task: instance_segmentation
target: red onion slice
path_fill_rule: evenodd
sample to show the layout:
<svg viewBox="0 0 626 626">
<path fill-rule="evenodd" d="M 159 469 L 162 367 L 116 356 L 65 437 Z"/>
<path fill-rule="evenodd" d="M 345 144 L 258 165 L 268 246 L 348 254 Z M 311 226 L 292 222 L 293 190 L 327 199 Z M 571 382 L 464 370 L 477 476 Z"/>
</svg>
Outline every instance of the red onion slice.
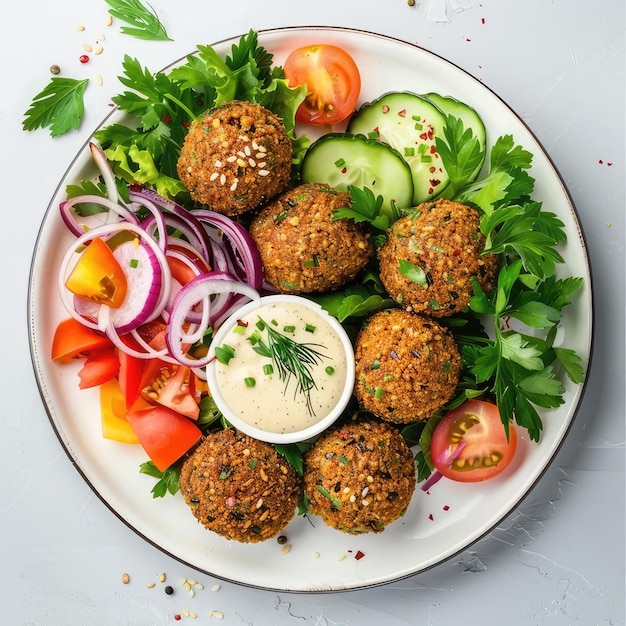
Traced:
<svg viewBox="0 0 626 626">
<path fill-rule="evenodd" d="M 187 357 L 183 348 L 184 344 L 189 343 L 189 336 L 184 329 L 189 312 L 201 302 L 206 311 L 203 317 L 203 324 L 193 329 L 192 337 L 202 337 L 208 328 L 213 322 L 215 316 L 212 307 L 211 296 L 223 294 L 241 294 L 243 301 L 257 300 L 261 297 L 256 290 L 247 284 L 243 283 L 224 273 L 213 272 L 199 276 L 180 289 L 175 298 L 171 314 L 166 330 L 166 343 L 170 352 L 181 364 L 195 369 L 203 367 L 211 360 L 208 356 L 198 359 Z"/>
<path fill-rule="evenodd" d="M 224 245 L 230 247 L 230 256 L 232 263 L 232 268 L 236 275 L 256 289 L 260 289 L 263 283 L 263 265 L 256 244 L 248 232 L 242 225 L 226 216 L 209 210 L 197 209 L 190 212 L 207 226 L 219 229 L 224 234 Z"/>
</svg>

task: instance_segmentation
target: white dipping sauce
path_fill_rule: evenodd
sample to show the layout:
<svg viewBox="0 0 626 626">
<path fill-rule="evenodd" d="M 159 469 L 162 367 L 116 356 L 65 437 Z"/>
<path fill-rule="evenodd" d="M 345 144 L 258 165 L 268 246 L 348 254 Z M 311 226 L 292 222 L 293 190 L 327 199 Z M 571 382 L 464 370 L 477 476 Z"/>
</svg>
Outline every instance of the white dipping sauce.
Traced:
<svg viewBox="0 0 626 626">
<path fill-rule="evenodd" d="M 244 422 L 257 429 L 271 433 L 290 433 L 302 431 L 323 420 L 341 400 L 347 383 L 348 364 L 345 343 L 323 313 L 312 309 L 298 302 L 286 300 L 262 305 L 240 317 L 235 315 L 237 322 L 222 335 L 215 349 L 220 356 L 214 366 L 214 374 L 221 398 L 231 412 Z M 280 334 L 278 341 L 282 344 L 292 342 L 315 352 L 310 363 L 299 362 L 299 366 L 293 367 L 281 377 L 279 372 L 280 360 L 254 351 L 261 345 L 270 346 L 272 331 Z M 305 370 L 314 383 L 311 389 L 299 376 Z M 223 351 L 232 356 L 227 363 L 223 362 Z M 263 327 L 263 321 L 271 330 Z"/>
</svg>

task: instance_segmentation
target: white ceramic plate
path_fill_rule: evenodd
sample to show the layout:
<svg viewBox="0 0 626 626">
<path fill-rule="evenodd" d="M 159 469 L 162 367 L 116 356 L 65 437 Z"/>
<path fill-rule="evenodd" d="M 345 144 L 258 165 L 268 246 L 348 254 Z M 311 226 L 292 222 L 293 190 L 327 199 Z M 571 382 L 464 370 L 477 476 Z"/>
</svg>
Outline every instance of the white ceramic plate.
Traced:
<svg viewBox="0 0 626 626">
<path fill-rule="evenodd" d="M 522 438 L 515 461 L 500 477 L 486 483 L 462 484 L 442 479 L 427 495 L 418 488 L 406 515 L 379 535 L 350 536 L 329 528 L 315 518 L 296 517 L 284 532 L 292 549 L 286 555 L 275 540 L 253 545 L 230 542 L 204 529 L 191 514 L 180 496 L 154 500 L 150 492 L 155 480 L 137 471 L 146 458 L 140 447 L 111 442 L 101 437 L 97 391 L 79 391 L 74 367 L 54 365 L 49 358 L 52 337 L 58 321 L 66 316 L 56 291 L 56 277 L 62 255 L 70 241 L 57 211 L 66 183 L 96 174 L 86 146 L 71 164 L 48 208 L 34 252 L 29 299 L 29 316 L 32 356 L 40 391 L 53 426 L 71 461 L 103 502 L 133 530 L 160 549 L 200 571 L 241 584 L 282 591 L 330 591 L 361 588 L 393 581 L 425 570 L 457 554 L 490 531 L 513 510 L 541 476 L 565 437 L 585 388 L 566 381 L 566 402 L 556 410 L 542 411 L 544 431 L 540 445 Z M 413 45 L 373 34 L 348 29 L 313 27 L 261 31 L 258 41 L 274 54 L 275 63 L 281 64 L 290 50 L 307 43 L 335 43 L 347 49 L 355 58 L 363 77 L 363 103 L 391 90 L 432 91 L 456 97 L 474 107 L 485 120 L 489 142 L 506 133 L 534 154 L 532 174 L 536 179 L 536 198 L 564 221 L 569 243 L 562 248 L 567 275 L 584 277 L 584 284 L 573 305 L 565 309 L 563 343 L 577 351 L 587 366 L 592 345 L 592 305 L 590 272 L 584 241 L 572 202 L 554 166 L 531 132 L 507 105 L 481 83 L 444 59 Z M 216 43 L 216 50 L 226 55 L 235 39 Z M 104 125 L 123 118 L 118 111 L 104 120 Z"/>
</svg>

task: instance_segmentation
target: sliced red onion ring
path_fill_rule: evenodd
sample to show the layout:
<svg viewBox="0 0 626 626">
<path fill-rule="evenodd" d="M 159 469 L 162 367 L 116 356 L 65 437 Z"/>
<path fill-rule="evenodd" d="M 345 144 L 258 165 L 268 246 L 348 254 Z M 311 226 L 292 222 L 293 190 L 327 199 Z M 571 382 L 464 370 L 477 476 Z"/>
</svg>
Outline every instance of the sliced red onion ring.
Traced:
<svg viewBox="0 0 626 626">
<path fill-rule="evenodd" d="M 193 232 L 198 243 L 198 250 L 206 260 L 210 263 L 209 253 L 210 247 L 207 234 L 198 219 L 192 215 L 193 214 L 175 201 L 165 198 L 152 189 L 138 186 L 131 186 L 131 198 L 137 201 L 144 199 L 152 202 L 162 210 L 165 210 L 182 218 Z"/>
<path fill-rule="evenodd" d="M 132 223 L 137 224 L 139 221 L 131 211 L 107 198 L 97 195 L 85 194 L 60 202 L 59 207 L 61 217 L 65 225 L 72 234 L 78 237 L 82 235 L 86 232 L 85 227 L 77 222 L 72 208 L 78 204 L 87 203 L 101 205 L 107 212 L 107 223 L 111 222 L 110 216 L 112 215 Z"/>
<path fill-rule="evenodd" d="M 224 273 L 213 272 L 199 276 L 181 288 L 175 298 L 170 318 L 166 330 L 166 343 L 170 352 L 181 364 L 195 369 L 203 367 L 211 360 L 208 356 L 200 359 L 189 358 L 183 353 L 182 346 L 189 341 L 189 337 L 202 337 L 210 325 L 214 323 L 215 313 L 212 309 L 213 304 L 211 300 L 211 296 L 223 294 L 241 294 L 243 301 L 257 300 L 261 297 L 254 288 Z M 191 336 L 187 334 L 184 328 L 189 313 L 198 303 L 202 303 L 206 310 L 206 314 L 203 318 L 204 324 L 194 329 Z M 221 313 L 225 312 L 222 307 Z"/>
<path fill-rule="evenodd" d="M 230 247 L 230 255 L 236 275 L 256 289 L 260 289 L 263 283 L 263 265 L 256 244 L 248 232 L 242 225 L 228 217 L 213 211 L 202 209 L 198 209 L 189 212 L 210 227 L 217 228 L 224 233 L 224 244 Z"/>
</svg>

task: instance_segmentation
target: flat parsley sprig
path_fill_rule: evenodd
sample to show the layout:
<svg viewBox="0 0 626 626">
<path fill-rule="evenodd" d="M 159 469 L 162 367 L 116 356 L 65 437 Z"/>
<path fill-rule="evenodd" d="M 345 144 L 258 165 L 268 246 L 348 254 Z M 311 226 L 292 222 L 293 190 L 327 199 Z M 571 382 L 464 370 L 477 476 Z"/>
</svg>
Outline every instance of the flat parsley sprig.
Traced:
<svg viewBox="0 0 626 626">
<path fill-rule="evenodd" d="M 41 128 L 49 128 L 52 138 L 61 135 L 71 130 L 76 130 L 80 125 L 84 112 L 84 94 L 90 79 L 76 79 L 60 77 L 52 77 L 46 87 L 35 96 L 26 112 L 22 130 L 31 131 Z"/>
<path fill-rule="evenodd" d="M 480 229 L 486 240 L 484 253 L 498 254 L 501 264 L 495 289 L 489 295 L 483 292 L 477 280 L 473 281 L 474 295 L 470 301 L 470 311 L 492 320 L 491 332 L 472 341 L 465 338 L 462 347 L 465 374 L 480 388 L 494 394 L 507 433 L 511 419 L 527 430 L 532 440 L 539 441 L 543 426 L 536 407 L 553 408 L 563 403 L 564 385 L 557 377 L 557 366 L 562 367 L 572 382 L 579 383 L 584 379 L 581 359 L 573 350 L 553 346 L 564 307 L 571 303 L 571 298 L 582 285 L 582 278 L 556 279 L 555 274 L 556 265 L 564 262 L 556 247 L 566 241 L 564 225 L 553 213 L 543 210 L 542 203 L 530 200 L 535 181 L 528 172 L 532 162 L 532 154 L 514 143 L 512 135 L 499 136 L 491 150 L 488 173 L 476 180 L 470 180 L 481 148 L 459 119 L 447 116 L 445 136 L 437 139 L 437 147 L 451 179 L 444 196 L 476 207 L 481 214 Z"/>
<path fill-rule="evenodd" d="M 122 26 L 119 30 L 123 33 L 141 39 L 150 40 L 171 41 L 164 26 L 154 10 L 145 6 L 138 0 L 105 0 L 110 7 L 109 12 L 112 16 L 128 24 L 130 26 Z"/>
</svg>

